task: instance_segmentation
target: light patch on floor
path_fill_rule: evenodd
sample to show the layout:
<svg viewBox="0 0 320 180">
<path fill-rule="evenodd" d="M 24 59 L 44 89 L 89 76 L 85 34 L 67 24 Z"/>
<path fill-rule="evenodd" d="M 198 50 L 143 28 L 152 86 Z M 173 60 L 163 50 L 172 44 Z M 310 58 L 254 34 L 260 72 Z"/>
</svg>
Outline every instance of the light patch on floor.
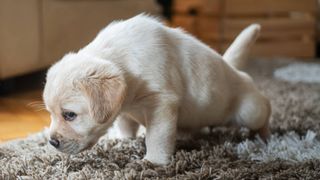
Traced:
<svg viewBox="0 0 320 180">
<path fill-rule="evenodd" d="M 291 82 L 295 83 L 297 82 L 316 83 L 320 83 L 320 64 L 318 63 L 295 63 L 284 67 L 279 68 L 274 71 L 274 77 L 275 77 L 282 80 Z"/>
<path fill-rule="evenodd" d="M 272 135 L 268 143 L 266 145 L 259 137 L 252 141 L 250 140 L 246 140 L 239 144 L 235 147 L 238 154 L 240 158 L 244 158 L 256 161 L 265 162 L 269 162 L 278 159 L 286 160 L 295 163 L 313 159 L 320 159 L 320 141 L 316 139 L 316 134 L 312 131 L 308 131 L 305 136 L 300 136 L 294 132 L 289 132 L 281 136 L 276 134 Z"/>
</svg>

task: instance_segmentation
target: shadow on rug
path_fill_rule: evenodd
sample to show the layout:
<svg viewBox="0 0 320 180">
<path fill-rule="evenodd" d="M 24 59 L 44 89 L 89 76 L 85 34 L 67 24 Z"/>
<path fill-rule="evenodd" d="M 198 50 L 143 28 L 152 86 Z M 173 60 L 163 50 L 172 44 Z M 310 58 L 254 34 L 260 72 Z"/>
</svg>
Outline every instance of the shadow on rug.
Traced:
<svg viewBox="0 0 320 180">
<path fill-rule="evenodd" d="M 320 179 L 320 144 L 318 135 L 320 131 L 320 84 L 299 82 L 295 83 L 273 78 L 273 71 L 277 68 L 287 66 L 289 62 L 283 61 L 264 61 L 260 60 L 254 62 L 248 70 L 253 75 L 258 87 L 270 98 L 273 111 L 270 124 L 273 135 L 267 145 L 257 138 L 253 140 L 248 140 L 248 131 L 229 128 L 215 128 L 208 134 L 203 134 L 189 141 L 178 141 L 176 154 L 172 158 L 172 162 L 168 166 L 160 167 L 141 161 L 145 153 L 144 138 L 140 137 L 136 139 L 123 141 L 117 140 L 108 140 L 105 136 L 92 149 L 76 155 L 67 155 L 58 153 L 49 146 L 44 131 L 22 140 L 16 140 L 0 145 L 0 179 L 135 179 L 268 179 Z"/>
</svg>

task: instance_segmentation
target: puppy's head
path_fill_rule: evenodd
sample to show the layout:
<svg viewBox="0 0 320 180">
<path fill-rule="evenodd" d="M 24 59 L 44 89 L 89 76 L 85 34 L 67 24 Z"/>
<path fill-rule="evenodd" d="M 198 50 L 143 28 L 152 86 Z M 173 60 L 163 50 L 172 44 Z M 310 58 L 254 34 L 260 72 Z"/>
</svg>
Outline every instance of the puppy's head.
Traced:
<svg viewBox="0 0 320 180">
<path fill-rule="evenodd" d="M 126 84 L 119 68 L 107 61 L 83 54 L 68 54 L 60 61 L 51 67 L 47 74 L 47 78 L 43 96 L 46 107 L 51 114 L 50 135 L 49 143 L 61 151 L 67 153 L 77 153 L 85 149 L 92 147 L 97 141 L 106 131 L 110 126 L 117 115 L 123 103 L 126 92 Z"/>
</svg>

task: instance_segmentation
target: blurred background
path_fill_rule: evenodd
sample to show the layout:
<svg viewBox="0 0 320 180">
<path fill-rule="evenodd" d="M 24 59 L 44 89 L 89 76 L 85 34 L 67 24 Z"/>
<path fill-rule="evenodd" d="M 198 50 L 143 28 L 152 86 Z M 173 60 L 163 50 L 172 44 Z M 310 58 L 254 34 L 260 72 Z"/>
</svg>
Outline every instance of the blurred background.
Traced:
<svg viewBox="0 0 320 180">
<path fill-rule="evenodd" d="M 181 27 L 221 53 L 225 50 L 235 37 L 243 28 L 252 23 L 260 23 L 262 27 L 262 33 L 252 53 L 253 57 L 273 59 L 280 58 L 297 59 L 301 61 L 317 61 L 316 58 L 319 54 L 320 31 L 319 24 L 319 2 L 315 0 L 189 0 L 0 0 L 0 142 L 11 139 L 25 136 L 33 132 L 39 131 L 50 124 L 49 114 L 43 108 L 41 97 L 42 90 L 45 80 L 45 71 L 52 64 L 57 61 L 66 53 L 70 51 L 76 51 L 91 41 L 100 30 L 113 20 L 129 18 L 143 12 L 160 17 L 168 26 Z"/>
</svg>

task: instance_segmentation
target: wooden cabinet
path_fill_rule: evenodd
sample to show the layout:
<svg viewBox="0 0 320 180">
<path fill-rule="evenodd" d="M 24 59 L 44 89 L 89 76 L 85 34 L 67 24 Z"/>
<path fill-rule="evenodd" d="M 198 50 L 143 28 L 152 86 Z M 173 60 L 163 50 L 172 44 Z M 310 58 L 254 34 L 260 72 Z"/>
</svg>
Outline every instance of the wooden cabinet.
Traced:
<svg viewBox="0 0 320 180">
<path fill-rule="evenodd" d="M 260 23 L 262 27 L 261 35 L 253 50 L 253 55 L 261 57 L 285 57 L 310 58 L 315 57 L 315 48 L 316 40 L 315 36 L 316 22 L 317 0 L 224 0 L 174 0 L 172 10 L 173 15 L 171 24 L 176 27 L 179 26 L 184 28 L 197 37 L 220 52 L 223 53 L 240 31 L 251 23 Z"/>
</svg>

